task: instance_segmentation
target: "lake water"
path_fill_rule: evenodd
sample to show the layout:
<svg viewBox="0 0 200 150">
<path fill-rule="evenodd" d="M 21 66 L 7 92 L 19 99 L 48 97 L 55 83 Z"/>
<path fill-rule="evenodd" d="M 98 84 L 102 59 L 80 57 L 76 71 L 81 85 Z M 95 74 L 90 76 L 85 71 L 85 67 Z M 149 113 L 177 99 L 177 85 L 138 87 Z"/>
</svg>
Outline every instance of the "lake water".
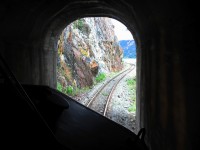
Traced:
<svg viewBox="0 0 200 150">
<path fill-rule="evenodd" d="M 123 58 L 123 61 L 127 63 L 134 64 L 136 64 L 136 59 L 134 58 Z"/>
</svg>

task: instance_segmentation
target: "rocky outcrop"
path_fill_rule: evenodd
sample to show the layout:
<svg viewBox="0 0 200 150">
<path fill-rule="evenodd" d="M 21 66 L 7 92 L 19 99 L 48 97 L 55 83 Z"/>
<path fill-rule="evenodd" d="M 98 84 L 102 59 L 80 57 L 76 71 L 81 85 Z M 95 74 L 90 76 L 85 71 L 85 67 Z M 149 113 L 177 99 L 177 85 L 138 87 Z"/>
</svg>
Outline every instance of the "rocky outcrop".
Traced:
<svg viewBox="0 0 200 150">
<path fill-rule="evenodd" d="M 58 42 L 58 54 L 57 75 L 57 79 L 60 84 L 64 87 L 71 85 L 71 86 L 80 88 L 88 86 L 92 86 L 94 78 L 97 74 L 102 72 L 107 73 L 121 70 L 123 66 L 122 63 L 123 52 L 119 45 L 116 37 L 114 31 L 114 27 L 111 22 L 110 18 L 100 17 L 96 17 L 94 18 L 84 18 L 77 20 L 66 27 L 62 33 Z"/>
</svg>

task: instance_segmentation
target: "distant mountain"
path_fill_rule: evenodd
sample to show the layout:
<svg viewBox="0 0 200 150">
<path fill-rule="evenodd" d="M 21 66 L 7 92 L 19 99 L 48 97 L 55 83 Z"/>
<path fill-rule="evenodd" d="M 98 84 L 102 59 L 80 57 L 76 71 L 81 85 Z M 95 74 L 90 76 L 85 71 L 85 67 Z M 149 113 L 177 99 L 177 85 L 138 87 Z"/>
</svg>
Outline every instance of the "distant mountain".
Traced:
<svg viewBox="0 0 200 150">
<path fill-rule="evenodd" d="M 119 42 L 119 43 L 121 47 L 123 50 L 123 52 L 124 56 L 122 57 L 127 58 L 136 58 L 136 48 L 135 41 L 133 40 L 122 40 L 120 41 Z"/>
</svg>

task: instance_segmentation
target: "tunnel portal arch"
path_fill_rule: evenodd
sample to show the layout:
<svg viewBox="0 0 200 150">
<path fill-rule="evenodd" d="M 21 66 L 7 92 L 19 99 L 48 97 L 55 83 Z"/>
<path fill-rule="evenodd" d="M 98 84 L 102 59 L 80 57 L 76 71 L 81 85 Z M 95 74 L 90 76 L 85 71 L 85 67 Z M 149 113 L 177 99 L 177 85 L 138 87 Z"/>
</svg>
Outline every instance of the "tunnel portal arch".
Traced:
<svg viewBox="0 0 200 150">
<path fill-rule="evenodd" d="M 136 115 L 137 129 L 140 129 L 142 124 L 141 123 L 140 110 L 142 109 L 140 106 L 141 101 L 140 100 L 140 76 L 141 62 L 140 64 L 141 55 L 140 51 L 141 47 L 140 29 L 133 10 L 124 2 L 119 3 L 111 2 L 110 4 L 98 2 L 94 1 L 95 2 L 89 2 L 80 1 L 81 5 L 77 2 L 71 3 L 67 5 L 59 12 L 51 20 L 46 28 L 43 38 L 44 39 L 42 49 L 43 47 L 43 61 L 44 65 L 46 72 L 43 72 L 43 75 L 46 85 L 56 88 L 56 80 L 57 46 L 57 42 L 60 35 L 64 28 L 72 22 L 80 18 L 89 17 L 107 17 L 115 19 L 119 21 L 125 25 L 129 30 L 132 34 L 137 46 L 137 83 L 137 110 Z M 49 61 L 49 59 L 52 60 L 53 61 Z M 51 74 L 51 76 L 48 75 Z"/>
</svg>

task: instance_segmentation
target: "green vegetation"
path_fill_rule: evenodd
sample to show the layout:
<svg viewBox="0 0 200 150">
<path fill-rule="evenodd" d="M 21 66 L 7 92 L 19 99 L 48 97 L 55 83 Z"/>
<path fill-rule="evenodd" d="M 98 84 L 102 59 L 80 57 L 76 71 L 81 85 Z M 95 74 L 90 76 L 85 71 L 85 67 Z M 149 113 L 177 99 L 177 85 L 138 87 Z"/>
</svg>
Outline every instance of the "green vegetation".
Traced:
<svg viewBox="0 0 200 150">
<path fill-rule="evenodd" d="M 57 83 L 57 91 L 58 89 L 61 93 L 63 88 L 62 86 L 58 81 Z"/>
<path fill-rule="evenodd" d="M 81 94 L 90 90 L 90 88 L 88 87 L 80 88 L 74 87 L 70 85 L 66 87 L 63 87 L 58 81 L 57 83 L 57 90 L 58 90 L 63 93 L 70 96 L 75 96 Z"/>
<path fill-rule="evenodd" d="M 128 109 L 129 112 L 136 112 L 136 78 L 130 78 L 126 80 L 127 84 L 128 87 L 130 91 L 128 91 L 132 94 L 130 96 L 131 104 L 131 105 Z"/>
<path fill-rule="evenodd" d="M 135 90 L 136 86 L 136 79 L 134 78 L 130 78 L 128 79 L 127 80 L 127 84 L 130 89 L 131 90 Z"/>
<path fill-rule="evenodd" d="M 64 93 L 68 95 L 74 96 L 75 92 L 74 88 L 71 86 L 66 86 L 68 87 L 64 88 Z"/>
<path fill-rule="evenodd" d="M 90 90 L 90 88 L 88 87 L 84 87 L 82 88 L 76 88 L 75 93 L 75 95 L 78 95 L 86 92 Z"/>
<path fill-rule="evenodd" d="M 80 19 L 76 20 L 73 24 L 73 28 L 76 29 L 82 30 L 83 28 L 84 20 L 83 19 Z"/>
<path fill-rule="evenodd" d="M 101 73 L 97 75 L 95 79 L 97 83 L 104 81 L 106 78 L 106 74 L 105 73 Z"/>
<path fill-rule="evenodd" d="M 71 86 L 63 87 L 58 81 L 57 84 L 57 90 L 58 90 L 63 93 L 71 96 L 74 96 L 76 93 L 73 87 L 74 86 L 69 85 Z"/>
<path fill-rule="evenodd" d="M 136 112 L 136 106 L 135 102 L 133 103 L 132 103 L 130 107 L 128 109 L 129 112 Z"/>
</svg>

